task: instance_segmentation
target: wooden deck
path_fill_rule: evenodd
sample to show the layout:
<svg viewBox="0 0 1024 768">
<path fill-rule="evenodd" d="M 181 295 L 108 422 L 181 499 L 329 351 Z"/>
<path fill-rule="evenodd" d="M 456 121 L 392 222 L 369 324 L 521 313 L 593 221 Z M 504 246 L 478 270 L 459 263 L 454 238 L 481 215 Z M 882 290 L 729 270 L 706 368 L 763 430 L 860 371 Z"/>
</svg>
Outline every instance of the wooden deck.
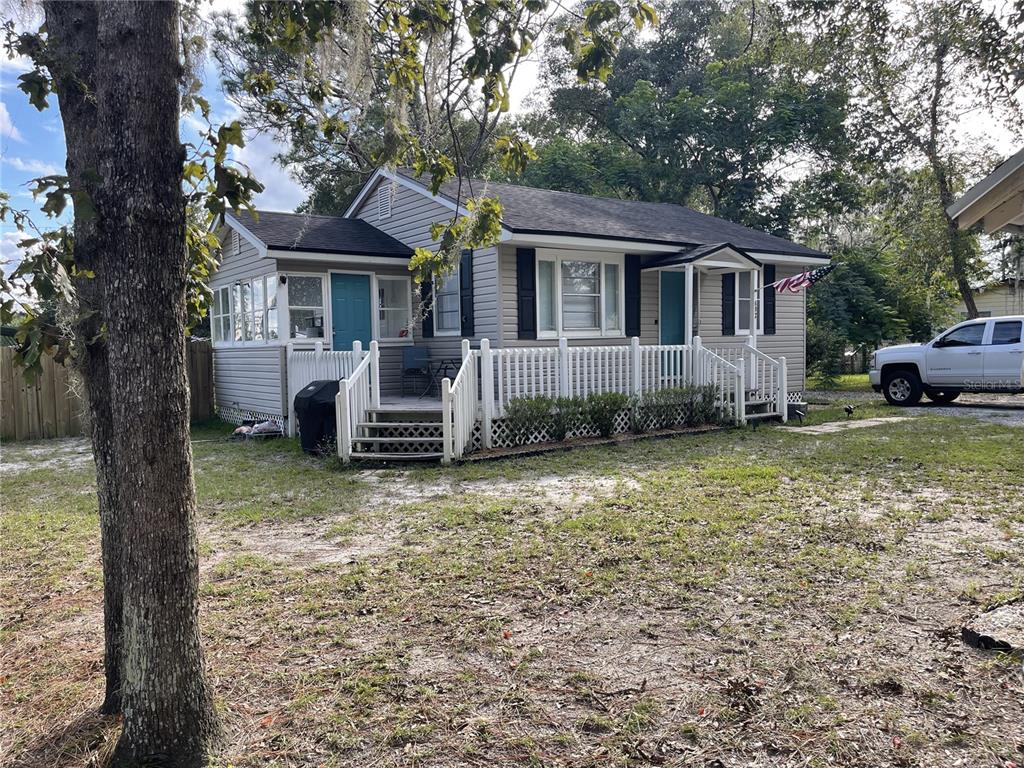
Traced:
<svg viewBox="0 0 1024 768">
<path fill-rule="evenodd" d="M 392 396 L 382 395 L 380 402 L 380 410 L 385 411 L 441 411 L 441 399 L 430 396 L 419 397 L 413 396 Z"/>
</svg>

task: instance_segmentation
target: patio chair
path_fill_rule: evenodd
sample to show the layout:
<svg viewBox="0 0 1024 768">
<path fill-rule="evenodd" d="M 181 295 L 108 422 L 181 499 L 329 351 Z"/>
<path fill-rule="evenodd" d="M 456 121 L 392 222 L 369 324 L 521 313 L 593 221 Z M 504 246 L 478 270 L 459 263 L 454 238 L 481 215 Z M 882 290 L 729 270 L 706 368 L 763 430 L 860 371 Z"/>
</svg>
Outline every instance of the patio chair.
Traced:
<svg viewBox="0 0 1024 768">
<path fill-rule="evenodd" d="M 412 394 L 421 395 L 429 388 L 431 382 L 431 371 L 428 350 L 424 347 L 411 346 L 403 348 L 402 379 L 402 395 L 408 394 L 410 386 L 413 390 Z"/>
</svg>

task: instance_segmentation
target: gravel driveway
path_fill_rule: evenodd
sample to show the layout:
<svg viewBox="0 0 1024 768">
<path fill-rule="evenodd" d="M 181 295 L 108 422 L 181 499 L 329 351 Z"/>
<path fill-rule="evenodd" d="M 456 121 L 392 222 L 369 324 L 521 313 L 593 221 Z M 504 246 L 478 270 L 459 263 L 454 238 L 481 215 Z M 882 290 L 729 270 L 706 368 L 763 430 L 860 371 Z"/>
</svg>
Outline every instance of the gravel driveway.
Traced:
<svg viewBox="0 0 1024 768">
<path fill-rule="evenodd" d="M 971 418 L 1007 426 L 1024 426 L 1024 395 L 970 394 L 965 394 L 952 404 L 944 405 L 937 405 L 923 398 L 920 405 L 900 411 L 909 415 L 922 415 L 927 414 Z M 874 402 L 883 403 L 884 399 L 881 394 L 870 391 L 818 391 L 805 392 L 805 398 L 810 404 Z"/>
</svg>

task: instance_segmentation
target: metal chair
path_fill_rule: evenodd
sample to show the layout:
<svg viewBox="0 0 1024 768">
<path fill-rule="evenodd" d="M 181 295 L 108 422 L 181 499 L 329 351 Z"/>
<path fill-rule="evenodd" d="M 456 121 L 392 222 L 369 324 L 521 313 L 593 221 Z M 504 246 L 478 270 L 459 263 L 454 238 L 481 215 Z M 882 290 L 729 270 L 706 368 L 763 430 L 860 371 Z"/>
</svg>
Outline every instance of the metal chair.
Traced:
<svg viewBox="0 0 1024 768">
<path fill-rule="evenodd" d="M 431 371 L 428 350 L 424 347 L 403 347 L 402 380 L 402 395 L 408 394 L 408 388 L 416 382 L 421 382 L 415 387 L 414 394 L 421 395 L 429 388 L 431 381 Z"/>
</svg>

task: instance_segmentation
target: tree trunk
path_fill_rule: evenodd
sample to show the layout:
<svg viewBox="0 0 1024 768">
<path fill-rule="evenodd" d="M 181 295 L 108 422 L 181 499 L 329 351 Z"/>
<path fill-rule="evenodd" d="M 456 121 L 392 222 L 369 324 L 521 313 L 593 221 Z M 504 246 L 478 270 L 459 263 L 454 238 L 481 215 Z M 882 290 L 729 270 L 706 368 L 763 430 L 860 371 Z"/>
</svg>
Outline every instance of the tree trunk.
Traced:
<svg viewBox="0 0 1024 768">
<path fill-rule="evenodd" d="M 113 425 L 109 402 L 110 387 L 107 348 L 102 336 L 104 284 L 103 250 L 98 247 L 97 219 L 75 206 L 75 260 L 82 271 L 92 271 L 94 277 L 81 276 L 74 280 L 80 308 L 75 332 L 80 352 L 77 362 L 85 384 L 96 473 L 104 589 L 104 664 L 106 683 L 102 712 L 108 714 L 120 713 L 122 587 L 119 533 L 117 522 L 117 487 L 114 480 Z M 63 64 L 52 67 L 54 89 L 58 96 L 67 149 L 66 169 L 72 187 L 85 190 L 93 197 L 97 191 L 94 174 L 99 168 L 96 125 L 96 105 L 92 95 L 95 84 L 97 8 L 94 2 L 46 2 L 44 7 L 49 43 L 55 60 Z"/>
<path fill-rule="evenodd" d="M 969 266 L 970 250 L 970 235 L 959 229 L 957 223 L 946 211 L 955 201 L 955 196 L 951 188 L 947 171 L 938 157 L 930 154 L 929 158 L 939 192 L 939 201 L 946 226 L 946 239 L 951 258 L 953 275 L 966 308 L 968 318 L 972 319 L 978 317 L 978 312 L 970 282 Z"/>
<path fill-rule="evenodd" d="M 113 418 L 114 483 L 118 489 L 123 585 L 122 701 L 125 725 L 112 758 L 113 766 L 196 766 L 204 764 L 215 740 L 216 726 L 210 691 L 205 680 L 198 619 L 198 560 L 195 527 L 196 508 L 189 436 L 189 397 L 185 358 L 186 282 L 185 213 L 180 177 L 185 153 L 179 138 L 179 88 L 182 72 L 179 54 L 179 10 L 177 2 L 99 3 L 95 89 L 102 183 L 96 198 L 101 245 L 110 264 L 106 272 L 104 298 L 110 383 L 107 395 Z"/>
</svg>

